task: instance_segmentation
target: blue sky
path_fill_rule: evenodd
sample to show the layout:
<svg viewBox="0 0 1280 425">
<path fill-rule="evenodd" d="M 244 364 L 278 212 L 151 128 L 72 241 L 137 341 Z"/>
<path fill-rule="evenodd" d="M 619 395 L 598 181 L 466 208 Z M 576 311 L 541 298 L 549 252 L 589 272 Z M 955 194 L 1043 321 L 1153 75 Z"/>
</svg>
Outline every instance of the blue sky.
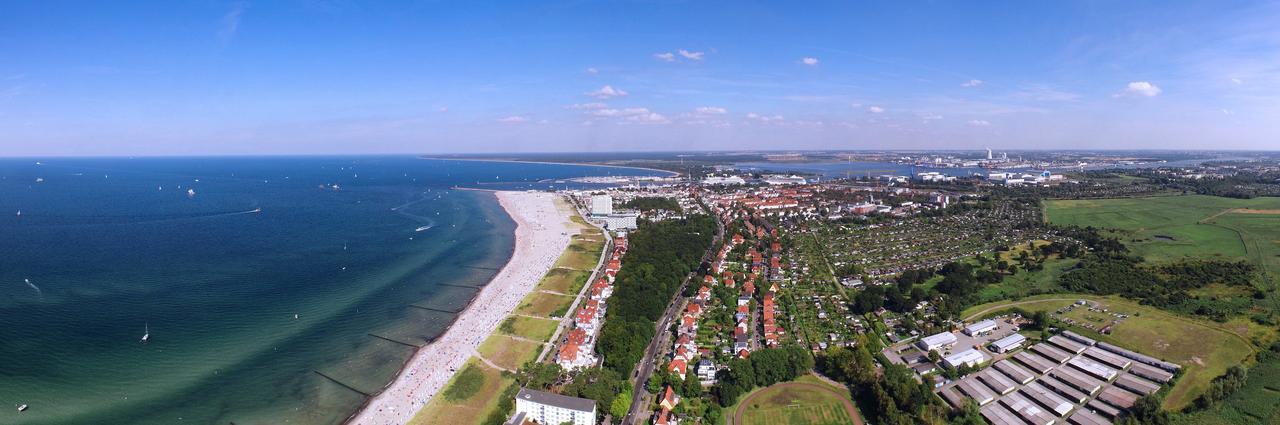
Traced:
<svg viewBox="0 0 1280 425">
<path fill-rule="evenodd" d="M 5 4 L 0 22 L 0 155 L 117 155 L 790 149 L 1045 148 L 1275 149 L 1280 146 L 1280 4 L 1273 2 L 1068 1 L 1056 2 L 686 2 L 677 1 L 553 2 L 366 2 L 277 0 L 268 2 L 33 2 Z"/>
</svg>

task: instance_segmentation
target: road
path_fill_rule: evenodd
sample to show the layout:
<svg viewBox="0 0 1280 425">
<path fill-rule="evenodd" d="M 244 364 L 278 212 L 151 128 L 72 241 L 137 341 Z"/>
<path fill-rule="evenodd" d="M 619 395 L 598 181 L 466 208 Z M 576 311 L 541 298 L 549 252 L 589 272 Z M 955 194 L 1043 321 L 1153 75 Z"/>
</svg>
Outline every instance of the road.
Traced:
<svg viewBox="0 0 1280 425">
<path fill-rule="evenodd" d="M 627 415 L 623 420 L 621 424 L 641 424 L 646 422 L 650 394 L 644 388 L 654 369 L 654 363 L 659 354 L 664 352 L 663 348 L 669 345 L 668 338 L 670 334 L 668 330 L 674 318 L 678 316 L 681 308 L 684 304 L 681 295 L 695 274 L 691 273 L 682 283 L 672 301 L 656 325 L 656 333 L 654 337 L 646 348 L 644 355 L 631 376 L 633 387 L 633 399 Z"/>
</svg>

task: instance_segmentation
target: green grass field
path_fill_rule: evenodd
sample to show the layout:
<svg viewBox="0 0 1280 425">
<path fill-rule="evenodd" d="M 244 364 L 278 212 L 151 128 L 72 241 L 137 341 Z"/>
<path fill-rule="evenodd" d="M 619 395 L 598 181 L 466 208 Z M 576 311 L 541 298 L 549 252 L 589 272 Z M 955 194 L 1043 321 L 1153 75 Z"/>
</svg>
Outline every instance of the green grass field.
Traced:
<svg viewBox="0 0 1280 425">
<path fill-rule="evenodd" d="M 1036 294 L 1057 292 L 1061 290 L 1058 280 L 1064 272 L 1080 262 L 1076 259 L 1062 259 L 1054 257 L 1044 262 L 1044 269 L 1035 272 L 1021 271 L 1014 275 L 1005 277 L 1000 283 L 989 285 L 979 291 L 979 302 L 982 303 L 1021 298 Z"/>
<path fill-rule="evenodd" d="M 1080 299 L 1092 300 L 1100 303 L 1114 312 L 1125 313 L 1131 317 L 1114 326 L 1110 335 L 1102 335 L 1089 329 L 1078 327 L 1071 327 L 1082 334 L 1183 365 L 1185 372 L 1169 393 L 1165 401 L 1165 408 L 1177 410 L 1187 406 L 1208 388 L 1209 382 L 1226 371 L 1230 366 L 1241 364 L 1251 358 L 1254 350 L 1248 339 L 1230 326 L 1211 322 L 1191 319 L 1115 297 L 1105 297 L 1065 294 L 1035 296 L 1021 301 L 1003 301 L 971 307 L 961 314 L 968 320 L 991 314 L 1015 306 L 1028 311 L 1047 311 L 1052 313 Z M 1076 309 L 1067 316 L 1084 323 L 1099 323 L 1096 319 L 1107 321 L 1104 315 L 1089 312 L 1085 309 Z"/>
<path fill-rule="evenodd" d="M 840 398 L 849 399 L 847 388 L 834 386 L 813 375 L 804 375 L 792 382 L 814 385 L 834 391 L 840 395 L 807 386 L 798 387 L 794 386 L 784 387 L 777 385 L 766 388 L 758 388 L 740 397 L 739 403 L 725 408 L 725 420 L 728 425 L 733 423 L 734 413 L 743 408 L 744 423 L 734 425 L 780 425 L 803 424 L 851 424 L 852 419 L 846 411 Z"/>
<path fill-rule="evenodd" d="M 594 268 L 598 262 L 602 250 L 604 246 L 605 241 L 603 236 L 575 235 L 569 246 L 557 261 L 555 265 L 556 268 L 564 268 L 578 270 L 590 270 Z"/>
<path fill-rule="evenodd" d="M 559 322 L 551 319 L 540 319 L 531 317 L 519 316 L 508 316 L 499 327 L 499 333 L 521 337 L 534 340 L 544 341 L 549 339 L 554 332 Z"/>
<path fill-rule="evenodd" d="M 543 278 L 540 282 L 537 288 L 541 290 L 546 290 L 566 294 L 575 295 L 582 289 L 591 273 L 590 270 L 579 270 L 564 268 L 552 268 Z"/>
<path fill-rule="evenodd" d="M 1199 195 L 1128 198 L 1097 200 L 1054 200 L 1045 202 L 1047 220 L 1053 223 L 1116 229 L 1116 235 L 1137 254 L 1154 261 L 1169 261 L 1189 257 L 1249 260 L 1265 270 L 1273 277 L 1280 268 L 1280 198 L 1236 199 Z"/>
<path fill-rule="evenodd" d="M 490 368 L 472 357 L 461 371 L 470 370 L 477 373 L 458 373 L 445 387 L 440 397 L 433 397 L 426 407 L 419 411 L 409 423 L 415 425 L 457 424 L 457 418 L 474 418 L 468 422 L 478 423 L 490 412 L 496 408 L 504 388 L 513 383 L 514 379 L 502 375 L 498 370 Z M 446 394 L 451 393 L 462 397 L 448 401 Z"/>
<path fill-rule="evenodd" d="M 542 349 L 542 344 L 516 339 L 503 335 L 492 335 L 477 348 L 477 352 L 486 359 L 496 365 L 509 370 L 515 370 L 526 362 L 534 360 Z"/>
<path fill-rule="evenodd" d="M 521 305 L 517 308 L 516 313 L 541 317 L 563 317 L 574 298 L 573 296 L 559 295 L 534 291 L 523 300 Z"/>
<path fill-rule="evenodd" d="M 1182 425 L 1257 425 L 1280 424 L 1280 360 L 1272 360 L 1260 364 L 1250 369 L 1247 383 L 1244 387 L 1229 397 L 1218 406 L 1209 410 L 1179 417 L 1175 424 Z"/>
</svg>

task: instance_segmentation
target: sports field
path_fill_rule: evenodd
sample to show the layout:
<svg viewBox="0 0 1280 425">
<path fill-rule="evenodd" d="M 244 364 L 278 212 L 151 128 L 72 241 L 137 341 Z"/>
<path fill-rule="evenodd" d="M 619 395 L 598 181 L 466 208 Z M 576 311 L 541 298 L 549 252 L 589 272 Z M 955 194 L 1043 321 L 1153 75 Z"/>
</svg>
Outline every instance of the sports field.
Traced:
<svg viewBox="0 0 1280 425">
<path fill-rule="evenodd" d="M 1251 261 L 1265 271 L 1274 283 L 1280 268 L 1280 198 L 1235 199 L 1200 195 L 1127 198 L 1096 200 L 1054 200 L 1045 202 L 1047 219 L 1054 224 L 1069 224 L 1111 229 L 1136 253 L 1152 261 L 1167 261 L 1190 257 Z"/>
<path fill-rule="evenodd" d="M 996 313 L 1014 307 L 1029 311 L 1047 311 L 1060 318 L 1069 318 L 1088 326 L 1098 328 L 1111 324 L 1111 333 L 1105 336 L 1085 326 L 1068 326 L 1081 334 L 1183 365 L 1185 372 L 1168 394 L 1164 407 L 1177 410 L 1187 406 L 1206 390 L 1213 378 L 1222 374 L 1231 366 L 1241 364 L 1255 352 L 1246 335 L 1238 333 L 1229 325 L 1187 318 L 1116 297 L 1104 297 L 1085 295 L 1055 294 L 1034 297 L 1017 301 L 1003 301 L 971 307 L 961 314 L 967 321 Z M 1114 313 L 1128 314 L 1128 318 L 1115 323 L 1114 316 L 1079 308 L 1061 315 L 1054 313 L 1081 299 L 1093 301 Z"/>
<path fill-rule="evenodd" d="M 862 423 L 850 398 L 846 389 L 836 387 L 809 374 L 795 381 L 776 384 L 767 388 L 758 389 L 746 395 L 734 406 L 726 410 L 731 415 L 726 417 L 727 423 L 739 425 L 844 424 Z"/>
</svg>

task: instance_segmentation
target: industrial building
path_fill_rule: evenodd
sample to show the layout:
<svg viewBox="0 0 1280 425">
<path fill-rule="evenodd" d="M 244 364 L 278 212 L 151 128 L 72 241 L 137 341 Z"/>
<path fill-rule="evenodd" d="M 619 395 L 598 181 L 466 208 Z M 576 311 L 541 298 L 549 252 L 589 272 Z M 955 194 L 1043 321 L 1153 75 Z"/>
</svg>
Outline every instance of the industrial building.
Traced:
<svg viewBox="0 0 1280 425">
<path fill-rule="evenodd" d="M 1154 378 L 1172 377 L 1167 370 L 1110 351 L 1068 335 L 1060 335 L 1015 354 L 1011 358 L 995 362 L 990 368 L 976 372 L 939 388 L 937 393 L 950 405 L 960 409 L 970 398 L 979 405 L 981 415 L 991 424 L 1090 425 L 1105 425 L 1123 416 L 1125 410 L 1131 408 L 1140 397 L 1160 391 L 1162 381 Z M 969 349 L 943 359 L 949 364 L 958 364 L 975 357 L 984 358 L 979 350 Z M 1010 345 L 991 343 L 993 347 Z"/>
<path fill-rule="evenodd" d="M 947 349 L 954 345 L 957 341 L 956 336 L 950 332 L 943 332 L 922 338 L 917 344 L 923 351 L 942 351 Z"/>
<path fill-rule="evenodd" d="M 982 335 L 996 330 L 998 327 L 997 323 L 993 320 L 986 320 L 971 324 L 965 327 L 963 331 L 966 335 L 973 336 Z"/>
<path fill-rule="evenodd" d="M 943 363 L 948 366 L 954 368 L 958 368 L 961 366 L 968 366 L 973 367 L 982 364 L 989 360 L 986 356 L 976 349 L 971 348 L 948 356 L 943 358 Z"/>
<path fill-rule="evenodd" d="M 1006 353 L 1021 347 L 1026 342 L 1026 338 L 1020 334 L 1015 333 L 988 344 L 992 351 L 999 353 Z"/>
</svg>

